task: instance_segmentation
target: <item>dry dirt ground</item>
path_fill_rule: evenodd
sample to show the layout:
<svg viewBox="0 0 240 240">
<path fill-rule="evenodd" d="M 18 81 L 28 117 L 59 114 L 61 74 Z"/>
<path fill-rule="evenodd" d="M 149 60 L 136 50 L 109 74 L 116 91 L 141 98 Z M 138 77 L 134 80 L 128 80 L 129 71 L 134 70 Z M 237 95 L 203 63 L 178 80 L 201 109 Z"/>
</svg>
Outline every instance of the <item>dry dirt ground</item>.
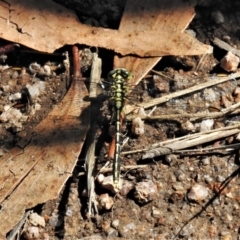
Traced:
<svg viewBox="0 0 240 240">
<path fill-rule="evenodd" d="M 190 152 L 180 152 L 163 156 L 158 156 L 142 160 L 140 153 L 122 155 L 121 160 L 123 166 L 143 165 L 145 167 L 133 168 L 121 173 L 127 184 L 119 194 L 115 194 L 103 187 L 101 183 L 96 182 L 95 188 L 98 213 L 94 210 L 90 217 L 88 211 L 88 200 L 86 192 L 86 177 L 84 173 L 84 163 L 83 159 L 86 152 L 85 148 L 74 171 L 73 175 L 67 182 L 58 199 L 50 201 L 32 210 L 45 218 L 47 225 L 43 228 L 39 227 L 40 235 L 37 239 L 110 239 L 114 238 L 133 239 L 220 239 L 240 239 L 240 218 L 239 149 L 230 153 L 224 151 L 199 152 L 194 154 Z M 240 32 L 240 1 L 201 1 L 196 8 L 196 15 L 189 27 L 200 41 L 214 46 L 214 53 L 203 58 L 199 56 L 193 57 L 164 57 L 149 75 L 137 86 L 133 90 L 129 97 L 134 104 L 147 101 L 174 92 L 179 91 L 209 80 L 210 75 L 222 73 L 227 74 L 219 66 L 219 61 L 227 52 L 212 44 L 213 38 L 218 37 L 236 48 L 240 48 L 239 36 Z M 55 69 L 56 76 L 42 76 L 38 73 L 29 72 L 29 64 L 36 62 L 43 66 L 48 61 L 61 64 L 64 58 L 61 53 L 69 48 L 60 49 L 56 54 L 50 56 L 41 55 L 20 47 L 9 54 L 5 64 L 26 68 L 27 73 L 14 69 L 6 70 L 1 73 L 1 112 L 5 112 L 3 108 L 9 92 L 24 92 L 27 83 L 32 84 L 40 79 L 46 85 L 40 94 L 41 103 L 43 111 L 34 113 L 34 118 L 42 118 L 56 102 L 63 98 L 66 91 L 65 72 L 64 68 Z M 164 104 L 158 106 L 153 115 L 183 114 L 187 113 L 194 114 L 206 110 L 219 112 L 223 109 L 237 102 L 236 92 L 240 84 L 240 80 L 236 79 L 182 97 L 176 98 Z M 159 142 L 198 132 L 204 124 L 208 125 L 203 120 L 189 121 L 189 117 L 144 120 L 145 134 L 137 136 L 131 132 L 131 122 L 126 120 L 124 124 L 123 131 L 129 139 L 122 149 L 122 152 L 137 150 L 149 147 Z M 107 161 L 106 156 L 111 140 L 109 129 L 111 120 L 110 113 L 107 109 L 109 101 L 104 99 L 100 108 L 96 134 L 97 144 L 97 171 L 101 169 Z M 116 26 L 121 16 L 122 6 L 116 1 L 110 4 L 102 5 L 101 11 L 106 11 L 104 15 L 99 14 L 99 1 L 91 1 L 92 8 L 85 4 L 84 17 L 80 20 L 100 26 L 109 27 L 108 22 L 113 21 L 110 17 L 114 13 Z M 21 126 L 1 124 L 2 155 L 8 149 L 32 127 L 33 120 Z M 190 149 L 198 149 L 209 147 L 223 146 L 229 144 L 238 143 L 236 136 L 222 138 Z M 103 78 L 111 69 L 113 53 L 99 49 L 99 55 L 103 61 Z M 226 126 L 232 121 L 238 121 L 238 115 L 230 116 L 225 116 L 209 122 L 213 129 Z M 26 96 L 16 108 L 21 110 L 25 115 L 29 114 L 29 100 Z M 86 71 L 83 75 L 88 76 L 90 71 Z M 109 196 L 108 200 L 102 200 L 105 196 Z M 107 211 L 108 205 L 113 206 Z M 20 238 L 26 239 L 26 235 Z M 108 172 L 105 176 L 112 174 Z"/>
</svg>

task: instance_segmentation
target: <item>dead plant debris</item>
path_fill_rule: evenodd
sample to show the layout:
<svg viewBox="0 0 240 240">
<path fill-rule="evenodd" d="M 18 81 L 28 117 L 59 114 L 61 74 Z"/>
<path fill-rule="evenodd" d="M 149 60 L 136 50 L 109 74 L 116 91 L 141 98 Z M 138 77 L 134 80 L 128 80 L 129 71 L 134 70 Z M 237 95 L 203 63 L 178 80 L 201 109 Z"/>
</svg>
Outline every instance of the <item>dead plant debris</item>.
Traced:
<svg viewBox="0 0 240 240">
<path fill-rule="evenodd" d="M 239 94 L 240 76 L 237 62 L 225 57 L 226 65 L 220 63 L 224 56 L 238 57 L 240 43 L 237 37 L 239 2 L 211 1 L 126 1 L 125 9 L 122 1 L 91 1 L 91 10 L 88 1 L 75 1 L 67 4 L 81 12 L 80 23 L 73 12 L 53 2 L 17 1 L 1 1 L 0 8 L 2 32 L 0 38 L 10 40 L 20 45 L 1 40 L 0 55 L 0 128 L 1 132 L 0 145 L 0 201 L 0 239 L 15 239 L 19 236 L 24 239 L 102 239 L 110 238 L 137 239 L 219 239 L 237 239 L 239 234 L 239 184 L 237 180 L 239 173 Z M 111 123 L 112 115 L 106 78 L 108 71 L 112 70 L 112 66 L 128 68 L 136 77 L 129 85 L 130 92 L 126 101 L 126 116 L 122 119 L 121 180 L 121 189 L 116 192 L 112 182 L 112 161 L 106 157 L 111 146 L 111 136 L 115 134 Z M 96 49 L 80 45 L 71 48 L 67 46 L 50 55 L 40 54 L 23 46 L 46 52 L 52 52 L 66 44 L 74 43 L 100 47 Z M 113 16 L 120 21 L 119 29 L 109 29 Z M 100 84 L 105 86 L 102 94 L 98 95 L 95 82 L 101 78 Z M 131 120 L 137 118 L 139 124 L 132 128 Z M 86 137 L 86 147 L 79 156 Z M 128 54 L 132 56 L 120 56 L 115 53 Z M 115 50 L 110 52 L 102 48 Z M 195 36 L 204 44 L 198 42 Z"/>
</svg>

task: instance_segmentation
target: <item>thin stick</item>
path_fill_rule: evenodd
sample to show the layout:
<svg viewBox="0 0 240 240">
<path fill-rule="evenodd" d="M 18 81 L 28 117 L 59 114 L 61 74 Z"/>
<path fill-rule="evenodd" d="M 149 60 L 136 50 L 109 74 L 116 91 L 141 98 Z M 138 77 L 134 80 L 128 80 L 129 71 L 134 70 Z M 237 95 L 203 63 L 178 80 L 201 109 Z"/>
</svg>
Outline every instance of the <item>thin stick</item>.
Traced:
<svg viewBox="0 0 240 240">
<path fill-rule="evenodd" d="M 91 111 L 90 116 L 91 122 L 87 140 L 87 148 L 88 148 L 86 156 L 86 163 L 87 181 L 87 185 L 89 200 L 88 210 L 89 216 L 91 216 L 92 210 L 92 203 L 96 212 L 96 206 L 95 191 L 94 193 L 95 188 L 94 177 L 95 159 L 95 155 L 96 141 L 95 137 L 96 131 L 96 126 L 97 122 L 95 115 L 98 111 L 99 107 L 99 102 L 95 99 L 97 95 L 97 90 L 94 84 L 93 85 L 94 80 L 96 82 L 100 81 L 101 73 L 102 62 L 97 53 L 94 53 L 90 77 L 90 91 L 89 96 L 91 100 Z"/>
<path fill-rule="evenodd" d="M 240 143 L 236 143 L 238 144 L 232 144 L 224 146 L 216 147 L 212 147 L 197 149 L 184 150 L 178 151 L 174 151 L 174 153 L 186 153 L 184 152 L 190 153 L 207 152 L 218 150 L 227 150 L 225 151 L 230 152 L 237 149 L 240 149 Z"/>
<path fill-rule="evenodd" d="M 120 153 L 122 154 L 120 155 L 124 155 L 136 153 L 149 152 L 155 149 L 160 147 L 162 149 L 156 150 L 159 152 L 164 153 L 160 155 L 162 155 L 171 154 L 169 153 L 175 152 L 178 150 L 184 149 L 211 141 L 219 139 L 225 137 L 233 135 L 240 132 L 240 123 L 238 123 L 231 126 L 221 128 L 208 131 L 189 135 L 157 143 L 148 148 L 130 151 Z M 148 157 L 144 157 L 145 155 L 141 158 L 146 158 Z"/>
<path fill-rule="evenodd" d="M 149 116 L 149 115 L 141 117 L 141 119 L 146 120 L 144 119 L 153 120 L 184 120 L 184 118 L 189 118 L 190 121 L 195 121 L 201 119 L 206 119 L 206 118 L 210 119 L 214 119 L 223 117 L 227 114 L 233 113 L 231 114 L 236 114 L 236 112 L 232 112 L 235 110 L 240 107 L 240 102 L 238 103 L 233 105 L 225 109 L 222 109 L 221 112 L 207 112 L 189 113 L 171 114 L 163 115 L 159 115 Z M 126 116 L 127 120 L 131 120 L 135 118 L 137 116 Z"/>
<path fill-rule="evenodd" d="M 72 48 L 73 58 L 73 82 L 78 78 L 82 77 L 82 75 L 80 69 L 80 64 L 79 51 L 78 47 L 74 45 Z"/>
<path fill-rule="evenodd" d="M 197 65 L 193 70 L 195 72 L 197 72 L 201 66 L 203 61 L 204 61 L 204 60 L 206 56 L 206 54 L 202 55 Z"/>
<path fill-rule="evenodd" d="M 140 168 L 145 168 L 149 166 L 147 165 L 130 165 L 126 166 L 121 166 L 121 171 L 127 171 Z M 98 172 L 101 173 L 107 173 L 112 172 L 112 168 L 103 168 Z"/>
<path fill-rule="evenodd" d="M 236 124 L 229 126 L 216 129 L 203 132 L 201 132 L 185 136 L 173 139 L 167 140 L 163 142 L 155 144 L 152 145 L 152 147 L 162 146 L 166 146 L 172 143 L 179 142 L 180 140 L 185 141 L 193 139 L 197 139 L 195 138 L 200 137 L 203 135 L 206 134 L 216 133 L 229 130 L 236 129 L 240 127 L 240 123 L 236 123 Z"/>
<path fill-rule="evenodd" d="M 191 87 L 187 89 L 172 93 L 162 97 L 154 99 L 146 103 L 138 104 L 139 107 L 143 107 L 144 109 L 149 108 L 154 106 L 168 101 L 174 98 L 178 97 L 194 92 L 201 90 L 205 88 L 219 84 L 227 81 L 232 79 L 239 78 L 240 76 L 240 72 L 237 72 L 230 75 L 226 77 L 218 77 L 214 76 L 209 78 L 207 82 L 202 83 L 195 86 Z"/>
<path fill-rule="evenodd" d="M 169 77 L 166 75 L 158 71 L 152 69 L 151 72 L 152 72 L 165 78 L 170 79 L 168 80 L 173 80 L 174 82 L 174 79 Z"/>
<path fill-rule="evenodd" d="M 196 138 L 190 139 L 182 141 L 180 141 L 170 144 L 165 145 L 164 147 L 168 149 L 172 149 L 172 151 L 184 149 L 195 146 L 199 145 L 219 139 L 224 138 L 225 138 L 232 135 L 237 134 L 240 132 L 240 130 L 237 128 L 234 129 L 222 132 L 221 130 L 218 132 L 214 132 L 202 135 L 203 136 L 199 136 Z M 142 157 L 142 159 L 151 158 L 163 155 L 165 155 L 162 150 L 162 147 L 158 148 L 160 149 L 156 148 L 151 150 L 145 153 Z"/>
</svg>

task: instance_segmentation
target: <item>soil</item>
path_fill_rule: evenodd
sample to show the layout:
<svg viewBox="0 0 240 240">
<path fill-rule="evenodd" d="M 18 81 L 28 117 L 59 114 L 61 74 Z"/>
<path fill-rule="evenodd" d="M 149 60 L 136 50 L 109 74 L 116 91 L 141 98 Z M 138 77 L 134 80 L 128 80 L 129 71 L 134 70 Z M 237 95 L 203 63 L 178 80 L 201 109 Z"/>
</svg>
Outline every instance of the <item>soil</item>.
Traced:
<svg viewBox="0 0 240 240">
<path fill-rule="evenodd" d="M 144 121 L 144 133 L 138 136 L 131 131 L 131 122 L 125 120 L 122 129 L 129 139 L 122 149 L 121 162 L 123 166 L 132 168 L 122 171 L 122 176 L 125 184 L 118 194 L 112 192 L 101 182 L 96 181 L 95 191 L 98 213 L 92 209 L 90 216 L 88 210 L 88 198 L 86 192 L 86 177 L 84 169 L 84 157 L 88 147 L 84 148 L 73 174 L 64 187 L 58 199 L 50 201 L 33 209 L 37 213 L 45 218 L 47 225 L 43 228 L 39 227 L 40 235 L 37 239 L 111 239 L 115 238 L 134 239 L 240 239 L 240 233 L 240 187 L 238 179 L 239 169 L 239 150 L 229 153 L 225 151 L 192 154 L 188 152 L 181 152 L 150 158 L 143 160 L 140 153 L 125 153 L 123 152 L 149 148 L 156 143 L 201 131 L 201 124 L 207 123 L 202 120 L 191 121 L 186 118 L 175 118 L 166 120 L 149 119 Z M 209 80 L 210 75 L 229 74 L 219 67 L 219 62 L 226 52 L 213 44 L 213 38 L 218 37 L 236 48 L 240 47 L 239 35 L 240 9 L 239 0 L 228 2 L 221 0 L 213 1 L 201 1 L 196 7 L 196 15 L 189 27 L 200 41 L 214 46 L 214 53 L 203 58 L 199 56 L 189 57 L 164 57 L 139 85 L 134 88 L 129 97 L 131 103 L 138 104 L 174 92 L 179 91 Z M 1 113 L 7 105 L 23 113 L 22 122 L 24 116 L 29 116 L 28 121 L 23 124 L 18 124 L 1 123 L 2 154 L 8 150 L 32 128 L 49 112 L 54 105 L 63 98 L 67 90 L 66 73 L 64 67 L 59 67 L 48 76 L 40 74 L 29 70 L 29 65 L 36 62 L 43 66 L 49 61 L 55 65 L 61 64 L 65 58 L 61 55 L 64 51 L 70 51 L 70 47 L 64 47 L 52 55 L 41 55 L 33 51 L 20 47 L 9 53 L 6 61 L 2 65 L 16 66 L 23 70 L 12 68 L 6 70 L 1 73 Z M 195 92 L 184 97 L 174 99 L 158 106 L 152 115 L 179 114 L 189 113 L 193 114 L 206 111 L 219 111 L 239 101 L 236 92 L 240 84 L 240 80 L 235 79 L 210 88 Z M 94 22 L 94 26 L 116 27 L 120 21 L 123 9 L 122 1 L 107 1 L 102 4 L 97 1 L 91 1 L 91 9 L 86 1 L 63 1 L 69 7 L 73 9 L 82 9 L 85 2 L 84 15 L 81 20 L 90 23 Z M 107 110 L 110 101 L 103 99 L 99 112 L 103 115 L 97 121 L 97 156 L 96 172 L 100 171 L 107 161 L 106 157 L 111 140 L 109 129 L 111 125 L 111 111 Z M 27 84 L 33 85 L 38 80 L 46 85 L 34 102 L 28 95 L 14 101 L 9 101 L 9 95 L 18 92 L 24 93 Z M 111 69 L 113 53 L 100 49 L 99 54 L 103 61 L 103 77 L 106 78 L 107 74 Z M 220 139 L 190 149 L 221 146 L 238 142 L 237 136 Z M 238 115 L 226 116 L 213 120 L 211 127 L 216 128 L 227 126 L 230 121 L 237 121 Z M 41 111 L 32 112 L 32 108 L 41 105 Z M 110 26 L 112 21 L 111 17 L 114 13 L 115 26 Z M 89 69 L 82 74 L 88 78 Z M 103 175 L 112 176 L 111 170 Z M 192 127 L 184 127 L 187 122 Z M 2 40 L 2 45 L 8 44 Z M 22 234 L 22 239 L 26 239 Z"/>
</svg>

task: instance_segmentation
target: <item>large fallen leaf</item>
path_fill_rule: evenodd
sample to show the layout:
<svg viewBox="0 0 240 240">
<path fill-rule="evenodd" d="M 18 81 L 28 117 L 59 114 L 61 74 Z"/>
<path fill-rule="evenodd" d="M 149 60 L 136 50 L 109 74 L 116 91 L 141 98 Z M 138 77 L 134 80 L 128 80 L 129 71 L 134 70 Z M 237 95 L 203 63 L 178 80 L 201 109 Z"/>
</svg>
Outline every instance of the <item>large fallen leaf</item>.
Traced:
<svg viewBox="0 0 240 240">
<path fill-rule="evenodd" d="M 0 163 L 0 201 L 1 205 L 0 216 L 0 239 L 5 239 L 5 235 L 21 218 L 25 210 L 57 197 L 63 185 L 70 176 L 75 165 L 85 139 L 88 128 L 89 120 L 89 103 L 82 100 L 88 95 L 86 88 L 83 82 L 79 81 L 76 84 L 72 85 L 62 102 L 58 104 L 48 116 L 36 127 L 26 143 L 26 147 L 22 148 L 16 147 L 2 157 Z"/>
<path fill-rule="evenodd" d="M 197 1 L 195 0 L 188 1 L 182 0 L 127 0 L 125 10 L 121 21 L 120 28 L 121 31 L 150 31 L 155 30 L 155 33 L 151 36 L 152 44 L 160 40 L 165 43 L 163 46 L 165 48 L 167 44 L 166 53 L 168 48 L 171 48 L 172 55 L 193 55 L 192 53 L 199 55 L 207 52 L 204 45 L 199 44 L 197 49 L 193 50 L 192 45 L 195 40 L 192 38 L 190 42 L 188 37 L 183 32 L 192 20 L 195 14 L 194 7 Z M 156 63 L 160 61 L 161 57 L 147 58 L 138 58 L 134 56 L 130 56 L 122 57 L 116 56 L 114 60 L 114 67 L 123 67 L 131 70 L 134 74 L 132 85 L 136 84 L 154 67 Z M 185 44 L 188 45 L 189 49 L 185 50 Z M 176 41 L 172 42 L 168 40 L 175 39 Z M 177 37 L 182 34 L 183 38 Z"/>
<path fill-rule="evenodd" d="M 172 32 L 163 24 L 147 30 L 136 31 L 135 29 L 114 30 L 90 27 L 80 23 L 77 19 L 74 13 L 55 3 L 49 0 L 44 0 L 40 1 L 34 0 L 9 0 L 7 1 L 2 1 L 0 7 L 0 25 L 1 23 L 0 37 L 9 40 L 16 42 L 37 50 L 47 52 L 52 52 L 66 44 L 73 44 L 77 43 L 106 48 L 111 49 L 123 55 L 130 54 L 134 54 L 142 56 L 187 55 L 191 55 L 204 54 L 208 52 L 212 52 L 212 48 L 199 42 L 193 37 L 186 33 L 178 31 L 178 28 L 172 28 Z M 159 8 L 153 8 L 148 13 L 150 17 L 155 18 L 158 13 Z M 133 11 L 132 14 L 141 14 L 141 8 L 139 12 Z M 180 13 L 183 9 L 178 8 Z M 179 20 L 177 18 L 176 25 Z M 176 4 L 179 1 L 175 0 Z M 157 27 L 158 31 L 155 30 Z"/>
</svg>

